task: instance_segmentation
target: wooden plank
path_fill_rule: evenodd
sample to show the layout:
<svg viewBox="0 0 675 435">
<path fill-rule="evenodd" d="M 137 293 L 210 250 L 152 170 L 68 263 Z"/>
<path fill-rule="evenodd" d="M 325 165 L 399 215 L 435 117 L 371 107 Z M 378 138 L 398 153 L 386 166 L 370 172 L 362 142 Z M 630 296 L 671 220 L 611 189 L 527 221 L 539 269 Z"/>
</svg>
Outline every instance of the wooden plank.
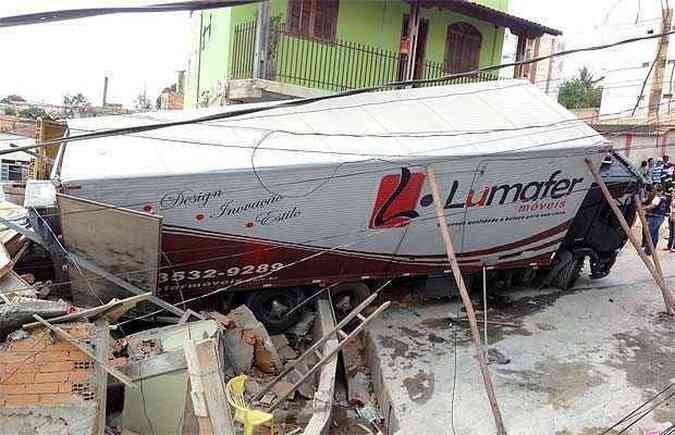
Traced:
<svg viewBox="0 0 675 435">
<path fill-rule="evenodd" d="M 160 263 L 160 240 L 162 217 L 155 215 L 57 193 L 57 199 L 63 240 L 63 244 L 69 252 L 94 263 L 101 268 L 115 275 L 125 276 L 125 280 L 133 282 L 136 287 L 156 292 L 158 271 Z M 73 296 L 76 304 L 84 306 L 99 305 L 99 301 L 94 299 L 86 283 L 87 277 L 93 283 L 97 294 L 105 301 L 115 297 L 122 297 L 116 284 L 99 280 L 93 274 L 84 274 L 90 276 L 81 278 L 71 275 Z"/>
<path fill-rule="evenodd" d="M 86 346 L 82 344 L 76 339 L 59 327 L 51 324 L 47 321 L 35 313 L 33 317 L 39 322 L 57 335 L 61 337 L 69 342 L 79 349 L 89 357 L 103 367 L 105 371 L 113 376 L 129 387 L 136 389 L 137 387 L 131 379 L 110 365 L 108 361 L 103 361 L 97 358 L 97 356 Z"/>
<path fill-rule="evenodd" d="M 443 206 L 444 202 L 441 196 L 439 187 L 434 173 L 431 167 L 427 167 L 427 175 L 432 191 L 433 198 L 442 238 L 445 245 L 447 256 L 464 306 L 468 317 L 472 338 L 475 347 L 480 368 L 489 402 L 492 410 L 498 435 L 506 435 L 506 431 L 487 364 L 486 355 L 482 348 L 480 334 L 472 302 L 465 285 L 456 256 Z"/>
<path fill-rule="evenodd" d="M 658 276 L 660 278 L 662 285 L 666 285 L 658 253 L 656 249 L 649 230 L 648 224 L 644 210 L 640 201 L 637 197 L 634 197 L 634 202 L 637 212 L 639 218 L 641 222 L 643 230 L 643 236 L 647 242 L 648 247 L 651 253 L 651 258 Z"/>
<path fill-rule="evenodd" d="M 217 342 L 213 338 L 197 341 L 187 338 L 184 347 L 192 393 L 193 407 L 199 422 L 201 434 L 234 435 L 235 431 L 229 405 L 226 398 L 224 381 L 217 350 Z"/>
<path fill-rule="evenodd" d="M 606 185 L 600 176 L 597 170 L 589 159 L 585 159 L 587 165 L 596 182 L 601 189 L 602 193 L 619 223 L 636 250 L 640 258 L 647 268 L 661 290 L 666 307 L 666 311 L 669 315 L 673 315 L 673 296 L 669 289 L 662 283 L 656 270 L 641 249 L 640 244 L 631 230 L 623 215 L 617 206 Z"/>
<path fill-rule="evenodd" d="M 96 388 L 97 389 L 96 396 L 98 403 L 97 414 L 96 433 L 99 435 L 104 435 L 106 426 L 107 381 L 108 377 L 106 371 L 100 363 L 96 367 L 96 378 L 98 382 Z M 96 337 L 95 344 L 96 358 L 101 361 L 109 361 L 110 357 L 110 349 L 109 324 L 106 319 L 100 319 L 95 322 L 96 328 Z"/>
<path fill-rule="evenodd" d="M 100 317 L 114 310 L 117 310 L 121 308 L 128 310 L 139 302 L 149 299 L 151 297 L 151 293 L 148 292 L 120 300 L 112 300 L 106 304 L 96 307 L 79 311 L 61 316 L 50 318 L 50 323 L 54 324 L 68 322 L 83 319 L 92 319 Z M 41 322 L 34 322 L 23 325 L 23 329 L 29 330 L 41 326 Z"/>
</svg>

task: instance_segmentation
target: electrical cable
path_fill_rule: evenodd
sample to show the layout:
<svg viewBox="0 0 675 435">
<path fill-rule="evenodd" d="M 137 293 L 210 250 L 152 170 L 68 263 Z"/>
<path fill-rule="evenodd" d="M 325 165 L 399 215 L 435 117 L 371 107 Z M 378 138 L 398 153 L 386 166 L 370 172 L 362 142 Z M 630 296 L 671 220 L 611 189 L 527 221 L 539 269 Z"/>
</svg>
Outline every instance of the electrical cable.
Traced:
<svg viewBox="0 0 675 435">
<path fill-rule="evenodd" d="M 185 125 L 230 118 L 237 116 L 267 111 L 274 109 L 295 107 L 317 102 L 396 87 L 409 86 L 423 84 L 439 83 L 456 78 L 467 77 L 489 71 L 493 71 L 509 67 L 527 65 L 554 58 L 578 53 L 602 50 L 631 43 L 663 37 L 675 33 L 675 29 L 667 32 L 622 40 L 611 43 L 561 51 L 548 55 L 520 61 L 494 65 L 479 68 L 463 73 L 445 75 L 439 78 L 399 81 L 379 86 L 361 88 L 337 93 L 325 96 L 288 101 L 269 107 L 243 109 L 234 111 L 203 116 L 190 119 L 130 127 L 105 130 L 97 132 L 75 136 L 71 136 L 66 140 L 69 142 L 136 133 L 170 127 Z M 14 151 L 30 150 L 64 142 L 63 138 L 21 147 L 17 147 Z M 7 150 L 0 150 L 0 155 L 7 154 Z"/>
</svg>

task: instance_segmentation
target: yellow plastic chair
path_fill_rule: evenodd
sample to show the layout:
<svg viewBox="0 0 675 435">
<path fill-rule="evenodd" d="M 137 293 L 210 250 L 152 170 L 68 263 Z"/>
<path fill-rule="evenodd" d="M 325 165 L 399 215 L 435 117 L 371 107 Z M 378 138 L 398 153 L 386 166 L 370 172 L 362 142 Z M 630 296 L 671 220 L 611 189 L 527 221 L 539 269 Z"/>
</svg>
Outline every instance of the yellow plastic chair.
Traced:
<svg viewBox="0 0 675 435">
<path fill-rule="evenodd" d="M 250 404 L 246 401 L 245 396 L 246 387 L 245 386 L 248 376 L 244 375 L 240 375 L 231 379 L 228 383 L 226 389 L 226 396 L 229 404 L 235 411 L 234 419 L 244 425 L 244 435 L 253 435 L 256 427 L 271 422 L 273 418 L 272 414 L 257 410 L 251 408 Z"/>
</svg>

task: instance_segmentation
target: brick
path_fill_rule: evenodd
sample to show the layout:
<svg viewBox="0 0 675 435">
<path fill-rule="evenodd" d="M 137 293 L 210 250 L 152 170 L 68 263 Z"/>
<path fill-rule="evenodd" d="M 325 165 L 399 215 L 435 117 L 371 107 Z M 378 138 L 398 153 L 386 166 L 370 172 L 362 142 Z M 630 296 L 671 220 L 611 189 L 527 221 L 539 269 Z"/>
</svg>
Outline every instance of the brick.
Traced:
<svg viewBox="0 0 675 435">
<path fill-rule="evenodd" d="M 46 394 L 40 395 L 39 402 L 40 400 L 40 404 L 47 405 L 57 405 L 69 402 L 74 398 L 72 394 L 62 393 L 58 393 L 54 394 Z"/>
<path fill-rule="evenodd" d="M 0 362 L 7 364 L 16 363 L 28 363 L 36 361 L 35 357 L 37 353 L 33 351 L 34 352 L 0 352 Z"/>
<path fill-rule="evenodd" d="M 28 388 L 28 392 L 34 394 L 38 394 L 55 393 L 60 392 L 61 383 L 43 383 L 39 384 L 35 383 L 27 386 Z"/>
<path fill-rule="evenodd" d="M 40 396 L 36 394 L 30 395 L 25 394 L 18 396 L 9 396 L 5 398 L 5 407 L 20 407 L 38 405 L 40 401 Z"/>
<path fill-rule="evenodd" d="M 76 349 L 76 347 L 70 343 L 66 341 L 59 341 L 50 345 L 47 350 L 54 351 L 71 351 Z"/>
<path fill-rule="evenodd" d="M 88 380 L 91 376 L 91 373 L 87 371 L 75 371 L 70 374 L 70 375 L 69 379 L 74 382 L 80 382 Z"/>
<path fill-rule="evenodd" d="M 9 396 L 14 395 L 24 395 L 28 392 L 27 389 L 27 385 L 25 384 L 19 384 L 17 385 L 5 385 L 3 389 L 5 394 Z"/>
<path fill-rule="evenodd" d="M 44 373 L 49 372 L 58 372 L 71 371 L 73 368 L 73 361 L 63 361 L 61 362 L 49 362 L 45 364 L 41 367 L 40 372 Z"/>
<path fill-rule="evenodd" d="M 49 349 L 44 351 L 37 354 L 37 361 L 40 362 L 67 361 L 68 359 L 69 351 L 53 351 Z"/>
<path fill-rule="evenodd" d="M 28 338 L 28 339 L 12 342 L 7 350 L 8 351 L 15 352 L 28 351 L 30 352 L 35 351 L 47 346 L 48 342 L 46 338 L 39 339 L 33 338 Z"/>
<path fill-rule="evenodd" d="M 78 350 L 72 350 L 70 351 L 69 351 L 67 356 L 66 359 L 72 361 L 87 360 L 92 359 L 83 352 Z"/>
<path fill-rule="evenodd" d="M 40 371 L 43 364 L 33 363 L 24 363 L 26 364 L 14 363 L 5 365 L 4 373 L 0 375 L 0 383 L 5 376 L 10 374 L 16 371 L 19 371 L 23 373 L 35 373 Z"/>
<path fill-rule="evenodd" d="M 66 382 L 59 384 L 58 392 L 61 393 L 72 393 L 72 387 L 73 383 L 71 382 Z"/>
<path fill-rule="evenodd" d="M 64 382 L 67 381 L 72 375 L 67 372 L 48 372 L 46 373 L 37 373 L 35 376 L 34 382 L 37 383 Z"/>
<path fill-rule="evenodd" d="M 24 372 L 19 370 L 14 373 L 9 375 L 5 378 L 3 378 L 3 383 L 8 385 L 25 384 L 29 384 L 34 382 L 35 373 L 28 372 Z"/>
</svg>

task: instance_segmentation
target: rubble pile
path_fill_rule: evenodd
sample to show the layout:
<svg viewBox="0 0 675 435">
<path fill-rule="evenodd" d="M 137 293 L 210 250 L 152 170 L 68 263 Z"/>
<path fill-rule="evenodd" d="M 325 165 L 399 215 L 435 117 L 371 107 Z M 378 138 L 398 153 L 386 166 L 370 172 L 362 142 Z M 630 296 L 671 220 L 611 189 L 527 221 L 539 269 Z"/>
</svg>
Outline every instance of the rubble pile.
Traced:
<svg viewBox="0 0 675 435">
<path fill-rule="evenodd" d="M 260 434 L 313 434 L 340 433 L 338 427 L 366 433 L 377 433 L 378 413 L 360 340 L 345 340 L 344 325 L 336 325 L 333 306 L 323 297 L 302 308 L 298 321 L 281 333 L 276 328 L 274 336 L 245 304 L 222 311 L 207 308 L 199 313 L 170 306 L 175 318 L 159 315 L 142 322 L 125 323 L 166 304 L 130 281 L 122 281 L 117 274 L 97 271 L 96 266 L 87 265 L 90 274 L 80 276 L 95 303 L 80 307 L 83 299 L 72 299 L 63 272 L 80 273 L 79 267 L 88 264 L 63 250 L 60 256 L 53 256 L 61 241 L 44 233 L 35 233 L 28 222 L 38 222 L 39 211 L 0 202 L 0 221 L 6 224 L 0 232 L 0 424 L 4 434 L 57 434 L 64 433 L 120 435 L 173 433 L 184 434 L 214 433 L 237 434 L 251 429 Z M 118 286 L 117 292 L 133 293 L 125 298 L 101 298 L 96 280 L 106 281 L 104 287 Z"/>
</svg>

